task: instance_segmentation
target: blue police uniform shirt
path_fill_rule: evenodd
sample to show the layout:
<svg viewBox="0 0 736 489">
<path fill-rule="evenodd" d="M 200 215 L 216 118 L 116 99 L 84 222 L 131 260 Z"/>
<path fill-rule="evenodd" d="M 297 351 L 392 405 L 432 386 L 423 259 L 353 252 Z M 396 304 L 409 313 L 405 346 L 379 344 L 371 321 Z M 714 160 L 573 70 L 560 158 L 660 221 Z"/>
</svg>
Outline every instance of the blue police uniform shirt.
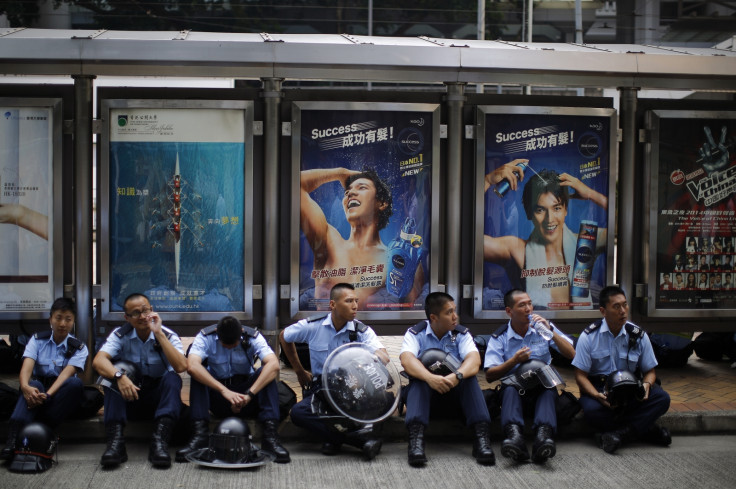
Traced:
<svg viewBox="0 0 736 489">
<path fill-rule="evenodd" d="M 284 329 L 284 339 L 288 342 L 308 343 L 310 352 L 311 370 L 313 376 L 321 375 L 325 361 L 331 352 L 340 346 L 350 342 L 349 331 L 356 331 L 355 321 L 349 321 L 338 333 L 331 322 L 331 313 L 323 318 L 315 319 L 304 319 Z M 378 339 L 374 331 L 369 327 L 363 332 L 358 331 L 357 341 L 368 345 L 374 351 L 384 347 Z"/>
<path fill-rule="evenodd" d="M 234 348 L 226 349 L 218 339 L 217 332 L 205 336 L 201 331 L 193 341 L 189 354 L 199 356 L 203 362 L 207 360 L 207 370 L 216 379 L 226 379 L 236 375 L 249 375 L 255 372 L 252 362 L 256 355 L 262 362 L 265 357 L 274 353 L 262 335 L 258 333 L 256 337 L 248 336 L 248 347 L 245 351 L 239 342 Z"/>
<path fill-rule="evenodd" d="M 174 371 L 163 352 L 155 351 L 155 335 L 151 331 L 145 342 L 141 341 L 134 328 L 120 339 L 115 333 L 119 327 L 108 336 L 105 344 L 99 349 L 110 355 L 114 362 L 122 360 L 131 362 L 141 369 L 141 375 L 156 378 L 161 377 L 168 371 Z M 183 348 L 182 343 L 178 335 L 168 328 L 161 326 L 164 333 L 168 335 L 170 343 L 183 354 Z"/>
<path fill-rule="evenodd" d="M 559 352 L 559 349 L 554 340 L 546 340 L 533 328 L 529 327 L 524 337 L 515 332 L 511 326 L 511 322 L 509 320 L 506 331 L 497 338 L 491 335 L 488 341 L 484 362 L 485 368 L 495 367 L 502 364 L 512 357 L 520 349 L 524 347 L 529 347 L 531 355 L 529 358 L 544 361 L 548 366 L 551 362 L 551 355 L 549 350 L 550 346 Z M 573 341 L 565 335 L 558 331 L 558 335 L 562 337 L 572 345 Z M 519 365 L 515 365 L 509 372 L 513 372 Z"/>
<path fill-rule="evenodd" d="M 642 334 L 639 341 L 629 349 L 629 335 L 624 326 L 615 338 L 604 318 L 602 324 L 590 333 L 581 333 L 576 346 L 576 354 L 573 360 L 572 365 L 590 375 L 607 375 L 617 370 L 625 369 L 634 372 L 638 369 L 644 374 L 658 365 L 649 339 L 646 334 Z"/>
<path fill-rule="evenodd" d="M 436 337 L 427 319 L 425 328 L 417 334 L 412 333 L 409 329 L 405 334 L 403 340 L 400 354 L 406 352 L 410 352 L 419 358 L 423 352 L 429 349 L 440 349 L 450 354 L 458 360 L 462 362 L 469 353 L 478 351 L 472 336 L 468 333 L 453 335 L 452 331 L 448 332 L 441 338 Z"/>
<path fill-rule="evenodd" d="M 67 351 L 69 334 L 58 346 L 54 341 L 53 334 L 47 339 L 37 339 L 35 335 L 31 337 L 26 346 L 23 356 L 25 358 L 32 358 L 35 362 L 33 372 L 34 377 L 58 377 L 64 367 L 65 355 Z M 87 347 L 83 346 L 81 350 L 77 349 L 67 363 L 83 371 L 88 353 Z"/>
</svg>

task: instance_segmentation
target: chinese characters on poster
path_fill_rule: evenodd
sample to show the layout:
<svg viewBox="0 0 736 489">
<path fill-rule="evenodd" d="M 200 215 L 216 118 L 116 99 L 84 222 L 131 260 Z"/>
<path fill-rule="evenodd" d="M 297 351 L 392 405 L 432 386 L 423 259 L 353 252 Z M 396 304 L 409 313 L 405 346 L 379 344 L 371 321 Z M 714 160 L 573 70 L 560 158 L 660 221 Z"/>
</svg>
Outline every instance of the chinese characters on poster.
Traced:
<svg viewBox="0 0 736 489">
<path fill-rule="evenodd" d="M 52 245 L 53 241 L 51 221 L 53 198 L 52 168 L 53 164 L 53 110 L 47 107 L 0 107 L 0 257 L 0 311 L 47 311 L 53 300 L 53 264 Z"/>
<path fill-rule="evenodd" d="M 736 126 L 736 114 L 728 113 L 720 117 L 710 117 L 705 113 L 680 114 L 663 112 L 663 117 L 659 118 L 657 171 L 656 180 L 658 184 L 653 195 L 657 196 L 656 236 L 657 242 L 656 278 L 652 284 L 656 289 L 655 307 L 663 309 L 702 308 L 720 309 L 736 307 L 736 294 L 734 262 L 736 258 Z"/>
<path fill-rule="evenodd" d="M 360 310 L 422 310 L 429 283 L 433 149 L 434 105 L 428 110 L 332 110 L 303 104 L 300 111 L 299 197 L 299 309 L 303 311 L 327 310 L 329 305 L 329 293 L 332 286 L 341 282 L 352 283 L 356 288 Z"/>
<path fill-rule="evenodd" d="M 233 109 L 114 108 L 110 110 L 109 204 L 109 250 L 111 311 L 120 311 L 125 297 L 132 292 L 143 292 L 148 296 L 155 310 L 177 312 L 243 311 L 244 255 L 244 111 Z"/>
<path fill-rule="evenodd" d="M 565 115 L 546 113 L 500 113 L 482 112 L 485 118 L 483 228 L 482 253 L 483 261 L 482 310 L 504 310 L 503 295 L 512 288 L 524 289 L 532 300 L 535 309 L 597 309 L 598 293 L 607 281 L 608 231 L 611 117 L 607 115 Z"/>
</svg>

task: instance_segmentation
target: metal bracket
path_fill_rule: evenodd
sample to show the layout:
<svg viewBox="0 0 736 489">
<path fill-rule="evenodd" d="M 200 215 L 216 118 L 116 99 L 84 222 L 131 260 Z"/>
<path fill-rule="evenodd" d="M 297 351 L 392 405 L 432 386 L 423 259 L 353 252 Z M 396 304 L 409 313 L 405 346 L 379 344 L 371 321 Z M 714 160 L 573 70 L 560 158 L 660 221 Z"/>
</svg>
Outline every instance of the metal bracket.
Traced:
<svg viewBox="0 0 736 489">
<path fill-rule="evenodd" d="M 102 134 L 103 130 L 103 120 L 99 119 L 93 119 L 92 124 L 92 133 L 95 134 Z"/>
<path fill-rule="evenodd" d="M 74 120 L 72 119 L 70 120 L 64 120 L 62 124 L 62 133 L 68 135 L 73 134 L 74 132 Z"/>
<path fill-rule="evenodd" d="M 447 139 L 448 135 L 448 126 L 445 124 L 441 124 L 439 130 L 439 135 L 440 139 Z"/>
<path fill-rule="evenodd" d="M 473 297 L 473 285 L 465 284 L 462 286 L 462 290 L 463 298 L 468 299 L 472 299 Z"/>
<path fill-rule="evenodd" d="M 191 31 L 192 30 L 182 30 L 172 39 L 175 40 L 186 40 L 186 39 Z"/>
<path fill-rule="evenodd" d="M 282 126 L 281 130 L 282 136 L 290 136 L 292 135 L 292 131 L 291 122 L 282 122 Z"/>
<path fill-rule="evenodd" d="M 282 40 L 277 40 L 272 38 L 268 33 L 263 32 L 259 34 L 261 35 L 261 36 L 265 42 L 285 42 Z"/>
<path fill-rule="evenodd" d="M 92 297 L 95 299 L 102 299 L 102 288 L 101 284 L 93 284 L 92 289 Z"/>
<path fill-rule="evenodd" d="M 465 125 L 465 139 L 471 139 L 469 140 L 475 139 L 475 126 L 473 125 Z"/>
<path fill-rule="evenodd" d="M 290 299 L 291 297 L 291 289 L 290 285 L 280 285 L 279 287 L 280 295 L 280 299 Z"/>
<path fill-rule="evenodd" d="M 107 29 L 100 29 L 87 36 L 72 36 L 71 39 L 81 40 L 82 39 L 94 39 L 96 38 L 107 31 Z"/>
<path fill-rule="evenodd" d="M 254 121 L 252 127 L 254 136 L 262 136 L 263 134 L 263 121 Z"/>
<path fill-rule="evenodd" d="M 638 140 L 639 143 L 649 143 L 650 141 L 651 132 L 647 129 L 639 129 Z"/>
<path fill-rule="evenodd" d="M 635 296 L 638 298 L 643 298 L 647 297 L 648 291 L 648 284 L 644 283 L 637 283 L 639 284 L 635 284 Z"/>
<path fill-rule="evenodd" d="M 252 287 L 252 295 L 254 300 L 262 300 L 263 296 L 263 294 L 262 285 L 258 284 L 254 284 Z"/>
</svg>

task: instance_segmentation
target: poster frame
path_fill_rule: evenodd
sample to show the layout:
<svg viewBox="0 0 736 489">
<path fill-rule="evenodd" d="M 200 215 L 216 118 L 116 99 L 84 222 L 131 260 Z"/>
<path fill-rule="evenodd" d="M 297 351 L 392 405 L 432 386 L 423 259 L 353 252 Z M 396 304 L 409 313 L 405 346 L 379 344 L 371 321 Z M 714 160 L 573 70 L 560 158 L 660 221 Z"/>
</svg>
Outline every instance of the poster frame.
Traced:
<svg viewBox="0 0 736 489">
<path fill-rule="evenodd" d="M 439 264 L 439 209 L 439 177 L 442 170 L 442 163 L 440 159 L 440 115 L 441 105 L 437 103 L 367 102 L 335 101 L 294 101 L 291 110 L 291 178 L 290 261 L 290 309 L 291 319 L 295 320 L 313 316 L 320 312 L 300 310 L 299 301 L 300 290 L 299 286 L 300 204 L 298 197 L 300 191 L 301 151 L 301 112 L 309 110 L 353 111 L 386 111 L 427 112 L 432 118 L 432 167 L 431 186 L 432 197 L 431 206 L 430 266 L 429 283 L 430 291 L 438 290 Z M 362 320 L 416 320 L 427 319 L 424 310 L 398 311 L 379 311 L 359 310 L 358 316 Z"/>
<path fill-rule="evenodd" d="M 608 205 L 607 216 L 609 229 L 616 228 L 615 213 L 617 204 L 616 193 L 616 183 L 618 175 L 618 118 L 616 110 L 612 108 L 594 107 L 525 106 L 479 105 L 476 109 L 475 195 L 474 220 L 475 226 L 473 272 L 473 317 L 477 319 L 508 320 L 505 310 L 495 310 L 483 309 L 483 281 L 484 275 L 483 244 L 485 211 L 484 206 L 485 194 L 484 189 L 486 141 L 486 115 L 553 115 L 609 118 L 609 162 Z M 545 310 L 541 313 L 548 319 L 589 320 L 600 318 L 600 313 L 598 308 L 586 310 Z M 609 284 L 613 282 L 615 233 L 609 231 L 606 246 L 606 272 Z"/>
<path fill-rule="evenodd" d="M 100 187 L 99 191 L 100 203 L 99 207 L 101 227 L 99 236 L 102 289 L 102 321 L 125 321 L 123 312 L 111 310 L 110 286 L 111 268 L 109 251 L 110 241 L 110 225 L 109 221 L 110 201 L 110 163 L 111 111 L 115 109 L 180 109 L 184 110 L 205 109 L 242 110 L 244 126 L 244 146 L 243 231 L 243 310 L 227 311 L 227 314 L 242 320 L 253 319 L 253 143 L 254 102 L 249 100 L 199 100 L 103 99 L 99 101 L 101 109 L 100 116 L 103 121 L 101 144 Z M 200 321 L 215 322 L 223 316 L 223 311 L 189 312 L 172 312 L 167 311 L 160 313 L 165 320 L 178 322 L 191 321 Z"/>
<path fill-rule="evenodd" d="M 24 108 L 49 108 L 53 119 L 51 125 L 51 196 L 52 208 L 50 228 L 53 236 L 50 241 L 52 262 L 50 268 L 52 275 L 49 279 L 48 284 L 52 292 L 51 303 L 56 298 L 63 296 L 63 239 L 62 232 L 63 200 L 62 195 L 63 123 L 62 98 L 48 98 L 30 97 L 26 98 L 8 97 L 0 97 L 0 106 Z M 47 307 L 42 310 L 28 311 L 18 310 L 0 311 L 0 320 L 21 320 L 44 319 L 49 318 L 49 311 Z"/>
<path fill-rule="evenodd" d="M 736 313 L 736 308 L 666 308 L 656 307 L 656 297 L 659 281 L 657 275 L 657 249 L 658 210 L 660 188 L 659 175 L 660 156 L 659 152 L 661 120 L 669 118 L 676 119 L 690 118 L 695 119 L 727 119 L 736 120 L 736 111 L 730 110 L 663 109 L 654 109 L 646 111 L 644 119 L 647 129 L 650 135 L 649 140 L 645 147 L 645 158 L 646 172 L 649 178 L 646 208 L 643 229 L 643 242 L 646 247 L 643 253 L 645 275 L 644 280 L 647 285 L 646 301 L 643 312 L 647 317 L 656 318 L 715 318 L 734 317 Z"/>
</svg>

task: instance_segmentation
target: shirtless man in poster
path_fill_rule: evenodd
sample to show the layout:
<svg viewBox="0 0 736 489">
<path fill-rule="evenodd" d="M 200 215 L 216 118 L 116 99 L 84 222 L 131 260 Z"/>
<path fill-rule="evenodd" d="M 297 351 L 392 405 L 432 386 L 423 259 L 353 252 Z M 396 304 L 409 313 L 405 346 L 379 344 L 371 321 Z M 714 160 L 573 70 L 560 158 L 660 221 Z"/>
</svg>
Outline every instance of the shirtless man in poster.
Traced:
<svg viewBox="0 0 736 489">
<path fill-rule="evenodd" d="M 392 198 L 390 189 L 372 169 L 361 172 L 340 167 L 331 169 L 317 169 L 300 171 L 300 226 L 314 254 L 314 270 L 346 270 L 346 275 L 323 278 L 314 278 L 315 285 L 314 298 L 328 300 L 331 288 L 338 283 L 348 282 L 353 284 L 360 304 L 365 305 L 370 297 L 385 287 L 387 267 L 387 248 L 380 239 L 379 231 L 387 225 L 392 214 Z M 345 189 L 342 202 L 345 215 L 351 229 L 349 239 L 344 239 L 336 228 L 327 221 L 323 209 L 309 195 L 322 185 L 334 181 L 340 182 Z M 424 283 L 424 273 L 420 264 L 415 274 L 414 285 L 407 299 L 411 301 L 420 294 Z M 366 266 L 366 272 L 359 271 Z"/>
</svg>

